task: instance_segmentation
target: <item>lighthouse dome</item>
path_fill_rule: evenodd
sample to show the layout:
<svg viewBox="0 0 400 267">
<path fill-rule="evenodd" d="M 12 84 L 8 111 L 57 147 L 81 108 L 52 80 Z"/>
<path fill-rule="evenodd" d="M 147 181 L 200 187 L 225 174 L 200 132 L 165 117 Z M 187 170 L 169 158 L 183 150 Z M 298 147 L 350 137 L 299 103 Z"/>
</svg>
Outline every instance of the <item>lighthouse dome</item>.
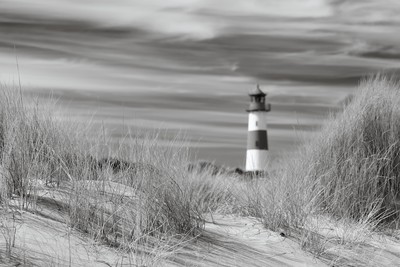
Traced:
<svg viewBox="0 0 400 267">
<path fill-rule="evenodd" d="M 259 84 L 256 84 L 258 85 L 254 88 L 250 90 L 249 91 L 249 96 L 260 96 L 265 97 L 266 95 L 260 88 Z"/>
<path fill-rule="evenodd" d="M 260 89 L 259 85 L 257 85 L 256 88 L 253 89 L 249 91 L 249 95 L 251 99 L 251 101 L 248 109 L 247 110 L 248 112 L 259 111 L 270 111 L 270 104 L 266 104 L 265 101 L 266 94 Z"/>
</svg>

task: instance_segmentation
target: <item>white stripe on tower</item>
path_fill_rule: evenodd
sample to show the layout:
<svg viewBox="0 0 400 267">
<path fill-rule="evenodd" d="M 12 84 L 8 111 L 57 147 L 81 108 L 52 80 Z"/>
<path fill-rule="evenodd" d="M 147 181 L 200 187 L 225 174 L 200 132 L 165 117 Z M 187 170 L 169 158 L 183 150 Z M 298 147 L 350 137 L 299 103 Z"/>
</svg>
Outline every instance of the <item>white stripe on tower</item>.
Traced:
<svg viewBox="0 0 400 267">
<path fill-rule="evenodd" d="M 270 105 L 265 103 L 265 98 L 266 94 L 262 92 L 258 85 L 257 88 L 249 93 L 251 98 L 251 102 L 249 108 L 246 112 L 249 112 L 248 127 L 247 153 L 246 158 L 246 171 L 261 171 L 266 169 L 268 158 L 268 144 L 267 133 L 266 112 L 270 111 Z"/>
<path fill-rule="evenodd" d="M 249 112 L 248 121 L 248 131 L 254 131 L 263 130 L 267 130 L 266 113 L 265 111 L 252 111 L 254 112 Z"/>
</svg>

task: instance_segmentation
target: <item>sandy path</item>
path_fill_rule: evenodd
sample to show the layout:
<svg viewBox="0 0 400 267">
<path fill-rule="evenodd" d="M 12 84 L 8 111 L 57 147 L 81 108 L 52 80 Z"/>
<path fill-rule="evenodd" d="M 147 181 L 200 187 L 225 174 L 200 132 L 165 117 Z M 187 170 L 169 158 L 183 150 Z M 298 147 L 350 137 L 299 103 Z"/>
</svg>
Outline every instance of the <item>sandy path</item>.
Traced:
<svg viewBox="0 0 400 267">
<path fill-rule="evenodd" d="M 283 237 L 279 236 L 279 234 L 265 229 L 255 219 L 231 216 L 226 216 L 218 215 L 213 218 L 215 223 L 206 223 L 205 232 L 198 241 L 191 244 L 190 249 L 186 248 L 176 255 L 175 259 L 171 266 L 177 265 L 184 266 L 325 266 L 325 264 L 306 252 L 302 251 L 299 245 L 293 241 Z"/>
<path fill-rule="evenodd" d="M 63 223 L 57 221 L 46 214 L 39 215 L 28 212 L 23 212 L 23 214 L 17 216 L 15 223 L 16 231 L 15 242 L 15 246 L 12 250 L 12 259 L 0 257 L 0 266 L 96 266 L 107 266 L 106 262 L 114 263 L 118 261 L 118 255 L 111 249 L 105 246 L 98 245 L 93 241 L 74 230 L 70 229 Z M 0 248 L 1 252 L 5 252 L 5 242 L 0 238 Z"/>
<path fill-rule="evenodd" d="M 206 223 L 204 232 L 199 238 L 187 241 L 186 245 L 176 252 L 166 251 L 156 251 L 161 257 L 155 260 L 140 257 L 136 259 L 130 258 L 121 251 L 95 242 L 83 234 L 68 228 L 65 222 L 64 215 L 58 212 L 57 205 L 50 201 L 46 204 L 43 199 L 40 203 L 42 208 L 35 213 L 25 212 L 16 216 L 15 221 L 9 220 L 9 224 L 17 229 L 16 238 L 11 258 L 5 258 L 6 244 L 4 237 L 5 232 L 0 232 L 0 266 L 17 266 L 22 263 L 28 266 L 133 266 L 147 266 L 152 263 L 159 263 L 159 266 L 224 266 L 228 267 L 237 266 L 327 266 L 324 262 L 301 249 L 299 244 L 289 238 L 282 237 L 277 233 L 265 229 L 256 219 L 247 217 L 215 215 Z M 326 255 L 327 263 L 331 257 L 334 266 L 400 266 L 400 253 L 399 238 L 395 235 L 389 236 L 375 233 L 361 242 L 355 242 L 339 246 L 332 245 L 327 248 Z M 168 256 L 172 254 L 167 263 L 163 262 L 163 256 Z"/>
</svg>

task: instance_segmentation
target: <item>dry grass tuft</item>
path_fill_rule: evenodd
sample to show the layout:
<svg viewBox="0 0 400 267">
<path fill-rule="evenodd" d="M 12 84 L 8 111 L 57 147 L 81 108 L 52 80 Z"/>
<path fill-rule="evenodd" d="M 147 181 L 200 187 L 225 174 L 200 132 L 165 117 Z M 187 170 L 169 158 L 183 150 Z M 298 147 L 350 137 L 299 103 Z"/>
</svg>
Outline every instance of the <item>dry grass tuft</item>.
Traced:
<svg viewBox="0 0 400 267">
<path fill-rule="evenodd" d="M 316 182 L 312 192 L 318 192 L 318 207 L 338 218 L 349 218 L 359 220 L 375 221 L 389 219 L 393 221 L 399 219 L 400 160 L 400 82 L 385 77 L 377 76 L 361 82 L 359 89 L 352 102 L 345 108 L 344 112 L 329 121 L 317 139 L 310 146 L 305 157 L 309 158 L 309 163 L 304 167 L 309 169 L 308 179 Z"/>
</svg>

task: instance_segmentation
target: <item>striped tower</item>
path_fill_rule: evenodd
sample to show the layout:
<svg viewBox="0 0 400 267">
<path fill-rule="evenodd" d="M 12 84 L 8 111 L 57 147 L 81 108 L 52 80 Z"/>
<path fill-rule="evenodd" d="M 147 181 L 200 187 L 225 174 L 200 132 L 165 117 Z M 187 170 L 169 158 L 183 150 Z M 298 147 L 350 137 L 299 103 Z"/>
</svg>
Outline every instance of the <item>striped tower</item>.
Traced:
<svg viewBox="0 0 400 267">
<path fill-rule="evenodd" d="M 268 142 L 267 133 L 266 112 L 271 111 L 271 105 L 265 103 L 265 98 L 266 94 L 261 91 L 258 84 L 257 87 L 249 92 L 249 95 L 251 99 L 250 105 L 247 111 L 249 113 L 248 126 L 247 154 L 246 157 L 246 171 L 260 171 L 265 170 L 268 158 Z"/>
</svg>

